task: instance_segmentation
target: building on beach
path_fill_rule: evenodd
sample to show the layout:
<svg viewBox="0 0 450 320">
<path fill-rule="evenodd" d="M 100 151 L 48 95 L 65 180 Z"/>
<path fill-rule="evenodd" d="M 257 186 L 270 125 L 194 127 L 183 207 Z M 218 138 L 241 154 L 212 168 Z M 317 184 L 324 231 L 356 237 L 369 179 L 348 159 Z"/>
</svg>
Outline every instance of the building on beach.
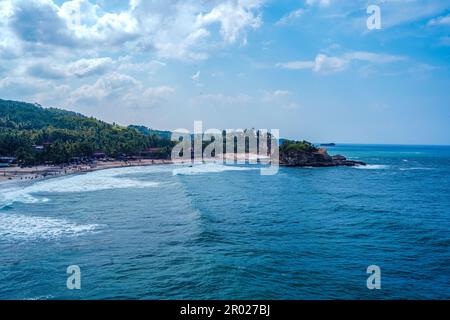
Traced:
<svg viewBox="0 0 450 320">
<path fill-rule="evenodd" d="M 17 163 L 17 158 L 15 157 L 9 157 L 3 156 L 1 157 L 0 158 L 0 167 L 3 168 L 10 167 Z"/>
</svg>

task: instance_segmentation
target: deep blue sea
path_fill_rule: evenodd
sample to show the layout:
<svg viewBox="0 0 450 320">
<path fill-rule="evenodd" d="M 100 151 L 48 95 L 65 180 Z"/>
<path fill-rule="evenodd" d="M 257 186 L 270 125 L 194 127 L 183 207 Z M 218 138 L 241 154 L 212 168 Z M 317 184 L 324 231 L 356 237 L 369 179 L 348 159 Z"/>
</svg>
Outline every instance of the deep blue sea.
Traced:
<svg viewBox="0 0 450 320">
<path fill-rule="evenodd" d="M 0 185 L 0 299 L 384 299 L 450 299 L 450 147 L 343 145 L 328 149 L 333 154 L 339 153 L 351 158 L 367 162 L 370 166 L 355 168 L 281 168 L 276 176 L 261 176 L 257 166 L 243 165 L 228 166 L 209 164 L 192 167 L 174 165 L 115 169 L 38 181 L 34 183 L 11 183 Z M 81 268 L 81 290 L 68 291 L 66 268 L 75 264 Z M 381 290 L 368 290 L 366 285 L 368 265 L 378 265 L 381 270 Z"/>
</svg>

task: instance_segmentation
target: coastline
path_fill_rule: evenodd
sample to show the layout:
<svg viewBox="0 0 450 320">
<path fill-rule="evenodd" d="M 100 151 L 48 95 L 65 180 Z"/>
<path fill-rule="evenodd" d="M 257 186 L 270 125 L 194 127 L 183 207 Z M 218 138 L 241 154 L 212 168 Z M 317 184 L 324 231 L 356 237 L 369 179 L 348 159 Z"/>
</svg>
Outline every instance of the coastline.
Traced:
<svg viewBox="0 0 450 320">
<path fill-rule="evenodd" d="M 125 161 L 121 161 L 99 162 L 95 165 L 78 165 L 58 166 L 40 165 L 27 168 L 13 167 L 0 169 L 0 185 L 8 182 L 23 181 L 32 181 L 41 180 L 47 178 L 57 177 L 75 174 L 85 173 L 109 169 L 129 167 L 136 167 L 158 165 L 173 164 L 174 162 L 170 160 L 146 160 Z"/>
<path fill-rule="evenodd" d="M 33 181 L 75 174 L 80 174 L 109 169 L 131 167 L 140 167 L 158 165 L 183 164 L 194 164 L 194 161 L 188 161 L 181 159 L 177 160 L 147 159 L 139 159 L 141 160 L 115 161 L 100 161 L 92 165 L 82 164 L 84 165 L 40 165 L 26 168 L 16 167 L 0 168 L 0 184 L 19 181 Z M 344 157 L 339 155 L 335 156 L 329 156 L 325 149 L 320 149 L 319 151 L 311 154 L 303 152 L 295 152 L 284 158 L 282 157 L 278 163 L 280 166 L 293 167 L 319 167 L 344 166 L 367 165 L 359 161 L 348 160 Z M 270 161 L 270 157 L 254 154 L 223 154 L 223 161 L 252 161 L 265 162 Z M 202 162 L 217 161 L 215 158 L 203 158 Z"/>
<path fill-rule="evenodd" d="M 119 161 L 100 161 L 93 165 L 68 165 L 64 166 L 50 165 L 40 165 L 26 168 L 14 167 L 4 168 L 0 169 L 0 184 L 18 181 L 34 181 L 48 178 L 64 176 L 68 175 L 85 173 L 109 169 L 129 167 L 138 167 L 158 165 L 183 164 L 192 164 L 195 162 L 179 159 L 181 160 L 141 159 L 142 160 Z M 244 161 L 249 159 L 254 160 L 259 159 L 263 161 L 268 159 L 266 157 L 254 154 L 234 154 L 232 155 L 224 155 L 224 160 L 230 161 Z M 217 161 L 213 158 L 205 158 L 201 161 Z"/>
</svg>

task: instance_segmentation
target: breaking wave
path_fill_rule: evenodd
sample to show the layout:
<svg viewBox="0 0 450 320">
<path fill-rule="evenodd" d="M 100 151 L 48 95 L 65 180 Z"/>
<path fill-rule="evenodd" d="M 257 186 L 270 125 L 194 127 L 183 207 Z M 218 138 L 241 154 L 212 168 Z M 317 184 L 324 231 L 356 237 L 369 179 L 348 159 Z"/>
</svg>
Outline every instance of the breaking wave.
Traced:
<svg viewBox="0 0 450 320">
<path fill-rule="evenodd" d="M 63 237 L 70 237 L 77 236 L 97 230 L 101 226 L 96 224 L 88 224 L 84 225 L 78 224 L 61 219 L 57 219 L 45 217 L 40 217 L 11 214 L 0 214 L 0 238 L 4 240 L 37 240 L 42 239 L 47 240 L 51 240 Z"/>
<path fill-rule="evenodd" d="M 160 184 L 152 181 L 145 181 L 136 179 L 128 178 L 122 175 L 132 172 L 129 168 L 120 169 L 114 169 L 91 172 L 86 174 L 68 176 L 40 181 L 30 185 L 22 187 L 15 187 L 2 190 L 0 197 L 0 209 L 18 202 L 25 203 L 40 203 L 49 201 L 49 199 L 37 196 L 37 194 L 44 193 L 76 193 L 89 192 L 113 189 L 140 188 L 155 187 Z"/>
<path fill-rule="evenodd" d="M 224 165 L 212 163 L 203 164 L 195 165 L 187 167 L 177 168 L 173 169 L 173 175 L 192 175 L 212 173 L 218 173 L 228 171 L 238 171 L 257 170 L 257 168 L 245 167 L 234 166 Z"/>
<path fill-rule="evenodd" d="M 355 166 L 354 168 L 358 169 L 367 170 L 382 170 L 387 169 L 390 167 L 387 165 L 368 165 L 362 166 L 362 165 L 360 166 Z"/>
</svg>

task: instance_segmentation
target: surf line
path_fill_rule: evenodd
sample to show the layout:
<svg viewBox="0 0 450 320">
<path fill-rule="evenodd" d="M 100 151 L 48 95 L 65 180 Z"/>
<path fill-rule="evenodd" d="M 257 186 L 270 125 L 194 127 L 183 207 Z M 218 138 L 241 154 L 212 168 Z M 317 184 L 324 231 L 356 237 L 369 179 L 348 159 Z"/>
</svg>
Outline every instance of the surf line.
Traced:
<svg viewBox="0 0 450 320">
<path fill-rule="evenodd" d="M 180 314 L 183 315 L 204 315 L 208 317 L 209 318 L 211 318 L 214 312 L 215 308 L 213 307 L 200 307 L 192 306 L 189 304 L 186 306 L 181 307 Z"/>
</svg>

